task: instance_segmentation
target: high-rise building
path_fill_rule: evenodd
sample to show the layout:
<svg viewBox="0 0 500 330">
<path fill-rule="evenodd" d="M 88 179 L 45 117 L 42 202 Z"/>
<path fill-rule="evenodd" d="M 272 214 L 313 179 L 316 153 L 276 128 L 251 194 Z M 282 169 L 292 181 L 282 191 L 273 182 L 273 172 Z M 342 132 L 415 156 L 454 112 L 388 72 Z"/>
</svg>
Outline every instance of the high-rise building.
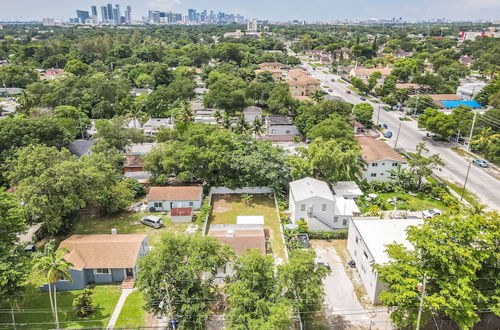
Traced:
<svg viewBox="0 0 500 330">
<path fill-rule="evenodd" d="M 53 18 L 43 18 L 42 21 L 42 25 L 45 26 L 55 26 L 55 19 Z"/>
<path fill-rule="evenodd" d="M 131 12 L 132 11 L 131 6 L 127 6 L 126 8 L 125 15 L 125 22 L 126 24 L 130 24 L 132 23 L 132 19 Z"/>
<path fill-rule="evenodd" d="M 195 22 L 196 20 L 196 18 L 197 14 L 195 9 L 188 9 L 188 18 L 189 22 Z"/>
<path fill-rule="evenodd" d="M 107 8 L 106 6 L 101 6 L 101 11 L 102 21 L 103 23 L 107 22 L 108 19 Z"/>
<path fill-rule="evenodd" d="M 86 21 L 90 19 L 90 17 L 89 12 L 87 11 L 80 10 L 76 10 L 76 16 L 77 22 L 84 24 L 88 22 Z"/>
<path fill-rule="evenodd" d="M 116 4 L 114 9 L 113 10 L 113 17 L 115 24 L 120 24 L 121 22 L 121 16 L 120 5 L 118 4 Z"/>
<path fill-rule="evenodd" d="M 114 19 L 113 10 L 112 4 L 108 4 L 106 5 L 107 7 L 107 13 L 108 17 L 107 18 L 108 20 L 112 20 Z"/>
<path fill-rule="evenodd" d="M 257 20 L 249 20 L 247 23 L 247 32 L 257 32 Z"/>
<path fill-rule="evenodd" d="M 91 5 L 91 12 L 92 16 L 97 16 L 97 8 L 94 4 L 92 7 Z"/>
</svg>

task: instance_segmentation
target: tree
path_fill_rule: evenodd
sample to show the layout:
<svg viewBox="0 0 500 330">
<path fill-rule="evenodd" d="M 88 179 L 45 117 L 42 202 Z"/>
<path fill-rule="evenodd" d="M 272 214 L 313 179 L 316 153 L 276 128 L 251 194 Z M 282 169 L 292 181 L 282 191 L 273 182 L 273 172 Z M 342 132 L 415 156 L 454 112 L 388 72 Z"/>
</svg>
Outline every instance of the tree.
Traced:
<svg viewBox="0 0 500 330">
<path fill-rule="evenodd" d="M 347 116 L 352 113 L 352 105 L 349 103 L 337 100 L 333 101 L 325 101 L 318 104 L 313 105 L 309 104 L 305 104 L 301 106 L 297 109 L 297 115 L 294 122 L 303 134 L 307 134 L 311 128 L 328 118 L 331 114 L 336 113 L 343 116 Z"/>
<path fill-rule="evenodd" d="M 59 106 L 54 109 L 54 113 L 55 117 L 60 118 L 71 119 L 72 121 L 73 127 L 77 135 L 80 135 L 82 139 L 91 125 L 90 119 L 88 117 L 84 112 L 77 108 L 72 106 Z"/>
<path fill-rule="evenodd" d="M 250 127 L 249 126 L 243 114 L 241 114 L 238 118 L 238 122 L 237 120 L 235 127 L 234 125 L 233 131 L 240 134 L 245 133 L 249 130 Z"/>
<path fill-rule="evenodd" d="M 57 288 L 56 284 L 58 280 L 64 280 L 73 281 L 70 272 L 69 272 L 73 265 L 64 259 L 64 257 L 69 251 L 63 248 L 56 250 L 54 240 L 45 245 L 43 253 L 38 253 L 33 260 L 33 269 L 44 274 L 49 286 L 49 297 L 55 325 L 58 330 L 59 324 L 57 302 Z"/>
<path fill-rule="evenodd" d="M 366 127 L 371 127 L 373 124 L 372 120 L 373 116 L 373 107 L 368 103 L 358 103 L 360 104 L 356 104 L 353 108 L 353 113 L 357 121 L 358 121 Z"/>
<path fill-rule="evenodd" d="M 95 138 L 99 139 L 93 148 L 94 152 L 98 152 L 100 151 L 104 152 L 114 148 L 120 151 L 124 151 L 127 146 L 132 143 L 140 143 L 144 141 L 144 137 L 142 133 L 139 129 L 125 128 L 125 119 L 122 117 L 116 117 L 109 120 L 104 119 L 96 120 L 95 124 L 97 131 Z"/>
<path fill-rule="evenodd" d="M 284 84 L 277 84 L 272 90 L 269 96 L 268 102 L 269 112 L 276 114 L 286 114 L 293 113 L 296 103 L 292 97 L 288 85 Z"/>
<path fill-rule="evenodd" d="M 13 87 L 24 88 L 30 84 L 38 80 L 38 76 L 37 72 L 30 67 L 26 65 L 4 65 L 0 67 L 0 87 Z"/>
<path fill-rule="evenodd" d="M 206 107 L 213 107 L 223 109 L 227 112 L 232 113 L 243 110 L 247 103 L 245 90 L 246 84 L 241 78 L 224 74 L 221 74 L 214 82 L 210 84 L 208 93 L 204 95 L 203 102 Z"/>
<path fill-rule="evenodd" d="M 299 154 L 291 157 L 291 176 L 295 180 L 310 176 L 332 183 L 340 181 L 345 181 L 354 180 L 361 171 L 362 165 L 360 162 L 360 152 L 359 147 L 352 146 L 347 148 L 335 140 L 330 140 L 326 141 L 321 138 L 317 138 L 307 148 L 302 148 L 298 149 Z"/>
<path fill-rule="evenodd" d="M 255 137 L 259 137 L 264 133 L 266 132 L 266 129 L 264 121 L 259 117 L 255 117 L 253 122 L 252 123 L 251 130 Z"/>
<path fill-rule="evenodd" d="M 311 96 L 312 99 L 317 103 L 321 102 L 323 99 L 324 95 L 322 91 L 318 90 L 316 90 Z"/>
<path fill-rule="evenodd" d="M 353 129 L 351 125 L 348 121 L 347 117 L 334 113 L 329 118 L 322 121 L 318 124 L 314 126 L 308 131 L 307 136 L 308 140 L 314 140 L 320 137 L 324 140 L 329 140 L 334 139 L 342 142 L 342 144 L 348 145 L 351 143 L 355 144 L 357 143 L 354 138 L 354 134 Z"/>
<path fill-rule="evenodd" d="M 409 99 L 405 102 L 405 106 L 410 108 L 413 109 L 414 113 L 417 114 L 423 113 L 425 109 L 430 108 L 435 109 L 438 107 L 437 106 L 434 102 L 429 96 L 425 95 L 417 95 L 419 96 L 414 96 Z"/>
<path fill-rule="evenodd" d="M 447 140 L 449 136 L 453 134 L 457 126 L 457 123 L 453 117 L 449 115 L 443 113 L 435 109 L 429 108 L 424 111 L 424 113 L 418 117 L 418 123 L 419 127 L 423 127 L 435 134 L 439 136 L 442 140 Z"/>
<path fill-rule="evenodd" d="M 361 79 L 356 77 L 352 77 L 351 80 L 351 84 L 363 94 L 367 94 L 369 92 L 369 88 L 367 84 L 364 83 Z"/>
<path fill-rule="evenodd" d="M 428 157 L 426 157 L 422 154 L 430 152 L 425 146 L 426 143 L 422 142 L 417 145 L 416 149 L 416 153 L 412 154 L 408 161 L 411 171 L 416 175 L 417 179 L 417 190 L 420 190 L 421 185 L 424 177 L 426 177 L 432 174 L 434 170 L 440 170 L 440 166 L 444 166 L 444 163 L 438 154 L 434 154 Z"/>
<path fill-rule="evenodd" d="M 413 76 L 418 72 L 419 66 L 416 59 L 410 58 L 403 58 L 396 60 L 394 64 L 394 68 L 392 72 L 393 75 L 404 81 L 408 81 L 409 78 Z"/>
<path fill-rule="evenodd" d="M 378 80 L 382 78 L 382 74 L 378 71 L 374 71 L 369 77 L 368 80 L 368 84 L 367 86 L 368 92 L 371 92 L 377 84 Z"/>
<path fill-rule="evenodd" d="M 73 301 L 73 307 L 77 316 L 80 317 L 85 317 L 92 314 L 93 310 L 93 291 L 89 289 L 85 289 L 84 292 L 80 293 Z"/>
<path fill-rule="evenodd" d="M 145 306 L 148 311 L 157 315 L 166 315 L 170 320 L 179 316 L 180 327 L 191 329 L 204 329 L 206 321 L 211 313 L 209 307 L 217 296 L 217 287 L 214 283 L 214 276 L 217 268 L 226 265 L 233 255 L 229 247 L 218 242 L 215 238 L 207 236 L 202 237 L 195 235 L 187 236 L 168 233 L 162 237 L 160 241 L 152 251 L 138 261 L 141 270 L 138 275 L 137 285 L 144 293 L 146 302 Z M 200 274 L 206 274 L 204 280 Z"/>
<path fill-rule="evenodd" d="M 0 190 L 0 284 L 0 300 L 9 303 L 12 310 L 17 302 L 22 296 L 24 289 L 23 285 L 29 273 L 28 262 L 22 246 L 19 246 L 19 239 L 18 235 L 26 230 L 25 214 L 16 195 L 11 193 L 6 193 Z"/>
<path fill-rule="evenodd" d="M 76 59 L 70 59 L 66 64 L 64 70 L 77 76 L 81 76 L 85 75 L 90 68 L 88 65 Z"/>
<path fill-rule="evenodd" d="M 426 275 L 426 292 L 423 305 L 422 324 L 431 323 L 435 314 L 449 318 L 457 323 L 460 329 L 471 329 L 480 319 L 482 310 L 489 310 L 496 315 L 500 314 L 498 302 L 499 291 L 497 275 L 500 269 L 498 261 L 498 247 L 500 243 L 500 232 L 498 228 L 498 212 L 484 214 L 472 214 L 464 211 L 457 214 L 446 214 L 425 220 L 423 225 L 411 227 L 407 230 L 407 238 L 411 245 L 412 249 L 396 244 L 389 244 L 387 250 L 390 261 L 383 265 L 376 265 L 375 269 L 379 272 L 379 277 L 388 289 L 380 294 L 380 298 L 383 304 L 392 307 L 391 317 L 396 326 L 403 328 L 415 326 L 419 307 L 419 294 L 417 287 Z"/>
<path fill-rule="evenodd" d="M 290 325 L 292 321 L 291 316 L 293 304 L 289 299 L 280 295 L 277 276 L 274 271 L 274 265 L 272 256 L 262 256 L 258 250 L 248 250 L 247 253 L 239 258 L 234 266 L 234 275 L 229 281 L 225 290 L 229 307 L 227 315 L 228 325 L 234 329 L 287 329 Z"/>
</svg>

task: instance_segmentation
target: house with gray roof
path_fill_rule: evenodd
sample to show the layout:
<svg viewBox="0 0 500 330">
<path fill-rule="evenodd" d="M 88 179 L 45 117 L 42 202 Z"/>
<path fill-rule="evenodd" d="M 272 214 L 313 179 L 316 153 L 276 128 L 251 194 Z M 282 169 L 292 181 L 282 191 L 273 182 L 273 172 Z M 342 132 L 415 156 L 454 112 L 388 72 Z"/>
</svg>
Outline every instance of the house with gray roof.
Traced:
<svg viewBox="0 0 500 330">
<path fill-rule="evenodd" d="M 295 126 L 291 117 L 283 115 L 271 115 L 266 117 L 266 127 L 268 136 L 282 136 L 291 137 L 300 135 L 299 131 L 296 125 Z"/>
<path fill-rule="evenodd" d="M 68 148 L 68 149 L 71 153 L 79 158 L 85 155 L 89 155 L 91 153 L 91 149 L 94 144 L 95 144 L 96 140 L 86 140 L 78 139 L 80 140 L 75 140 L 69 143 Z"/>
</svg>

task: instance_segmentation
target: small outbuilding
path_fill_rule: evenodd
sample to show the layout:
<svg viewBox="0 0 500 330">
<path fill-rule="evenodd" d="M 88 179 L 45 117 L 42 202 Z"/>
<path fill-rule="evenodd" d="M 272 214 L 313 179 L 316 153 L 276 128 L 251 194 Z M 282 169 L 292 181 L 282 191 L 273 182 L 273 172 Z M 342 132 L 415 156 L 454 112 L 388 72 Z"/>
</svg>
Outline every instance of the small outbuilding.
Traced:
<svg viewBox="0 0 500 330">
<path fill-rule="evenodd" d="M 171 216 L 172 222 L 179 223 L 192 222 L 193 214 L 193 209 L 188 207 L 189 208 L 172 208 L 171 212 Z"/>
</svg>

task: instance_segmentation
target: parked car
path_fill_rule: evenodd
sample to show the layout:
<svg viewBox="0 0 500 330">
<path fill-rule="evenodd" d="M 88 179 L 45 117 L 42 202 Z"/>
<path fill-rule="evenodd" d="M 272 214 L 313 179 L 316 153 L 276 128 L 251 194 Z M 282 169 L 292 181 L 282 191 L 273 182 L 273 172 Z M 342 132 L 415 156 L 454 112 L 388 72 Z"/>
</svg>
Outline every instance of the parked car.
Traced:
<svg viewBox="0 0 500 330">
<path fill-rule="evenodd" d="M 161 228 L 163 225 L 163 223 L 160 216 L 148 215 L 150 216 L 146 216 L 141 219 L 141 223 L 143 224 L 154 228 L 157 229 Z"/>
<path fill-rule="evenodd" d="M 423 217 L 426 219 L 432 218 L 437 215 L 441 215 L 442 214 L 441 210 L 437 209 L 433 209 L 429 210 L 423 211 Z"/>
<path fill-rule="evenodd" d="M 27 245 L 24 249 L 24 252 L 32 253 L 36 252 L 36 248 L 35 245 L 31 244 Z"/>
<path fill-rule="evenodd" d="M 351 91 L 350 90 L 346 90 L 347 95 L 348 94 L 351 94 Z"/>
<path fill-rule="evenodd" d="M 320 261 L 316 262 L 316 265 L 319 267 L 324 267 L 328 269 L 329 270 L 331 270 L 331 268 L 329 264 L 329 263 L 323 261 Z"/>
<path fill-rule="evenodd" d="M 356 266 L 356 264 L 354 260 L 350 260 L 348 263 L 348 264 L 351 268 L 355 268 Z"/>
<path fill-rule="evenodd" d="M 480 159 L 475 159 L 474 158 L 473 163 L 479 166 L 484 168 L 488 168 L 489 166 L 488 162 L 484 160 Z"/>
<path fill-rule="evenodd" d="M 394 135 L 393 134 L 391 131 L 387 131 L 384 135 L 385 138 L 390 138 Z"/>
<path fill-rule="evenodd" d="M 359 98 L 363 101 L 366 101 L 366 98 L 364 97 Z"/>
<path fill-rule="evenodd" d="M 335 79 L 331 79 L 331 82 L 335 82 Z"/>
<path fill-rule="evenodd" d="M 388 125 L 386 124 L 381 125 L 383 126 L 383 128 L 387 129 L 388 127 Z"/>
<path fill-rule="evenodd" d="M 333 92 L 333 89 L 329 88 L 331 89 L 328 89 L 329 92 Z"/>
</svg>

